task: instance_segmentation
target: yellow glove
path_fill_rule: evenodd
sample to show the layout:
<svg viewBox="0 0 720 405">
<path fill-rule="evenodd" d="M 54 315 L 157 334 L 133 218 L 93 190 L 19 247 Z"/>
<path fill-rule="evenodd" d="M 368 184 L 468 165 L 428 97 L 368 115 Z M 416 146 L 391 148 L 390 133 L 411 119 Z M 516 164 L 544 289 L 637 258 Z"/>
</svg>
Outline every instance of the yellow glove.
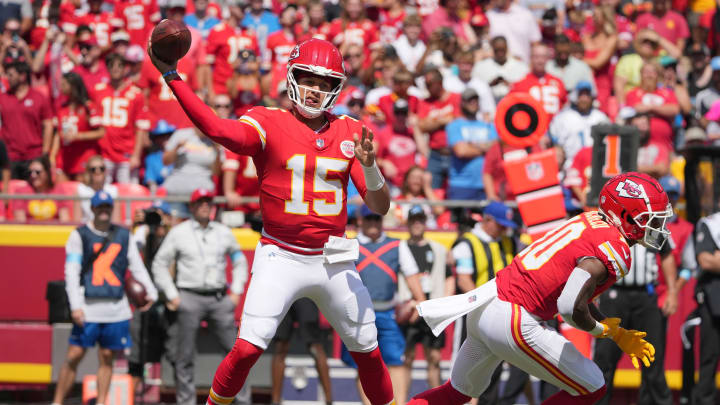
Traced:
<svg viewBox="0 0 720 405">
<path fill-rule="evenodd" d="M 643 339 L 646 335 L 646 332 L 642 332 L 635 330 L 627 330 L 621 327 L 617 331 L 617 332 L 613 337 L 613 339 L 623 352 L 629 355 L 633 364 L 636 369 L 639 369 L 638 358 L 641 359 L 645 367 L 649 367 L 650 363 L 654 361 L 655 350 L 652 344 Z"/>
<path fill-rule="evenodd" d="M 593 334 L 594 337 L 599 338 L 604 338 L 613 337 L 617 334 L 621 320 L 620 318 L 606 318 L 599 322 L 603 327 L 603 331 L 597 334 Z"/>
</svg>

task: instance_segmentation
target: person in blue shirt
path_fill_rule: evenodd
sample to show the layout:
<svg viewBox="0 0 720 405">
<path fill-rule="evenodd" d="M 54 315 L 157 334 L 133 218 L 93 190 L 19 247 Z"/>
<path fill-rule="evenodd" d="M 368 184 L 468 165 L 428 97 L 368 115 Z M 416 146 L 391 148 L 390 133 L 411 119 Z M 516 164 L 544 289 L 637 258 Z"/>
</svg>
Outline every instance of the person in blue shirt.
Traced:
<svg viewBox="0 0 720 405">
<path fill-rule="evenodd" d="M 470 200 L 482 200 L 486 198 L 483 181 L 478 180 L 482 177 L 485 154 L 493 143 L 499 138 L 494 124 L 475 119 L 480 105 L 479 96 L 474 89 L 468 88 L 461 93 L 461 108 L 462 116 L 449 123 L 446 127 L 446 131 L 448 138 L 448 143 L 452 151 L 448 182 L 449 183 L 447 199 Z"/>
<path fill-rule="evenodd" d="M 150 139 L 152 143 L 149 152 L 144 159 L 145 167 L 144 182 L 154 194 L 158 186 L 162 184 L 164 180 L 173 169 L 173 165 L 163 165 L 163 159 L 164 145 L 177 128 L 161 118 L 150 132 Z"/>
<path fill-rule="evenodd" d="M 261 51 L 261 60 L 266 63 L 270 61 L 270 56 L 269 51 L 266 46 L 267 37 L 272 33 L 282 29 L 278 17 L 273 13 L 265 9 L 263 5 L 264 0 L 250 0 L 250 7 L 249 11 L 245 16 L 241 23 L 242 27 L 253 30 L 257 38 L 259 47 Z"/>
<path fill-rule="evenodd" d="M 207 14 L 208 0 L 194 0 L 194 5 L 195 9 L 194 13 L 188 14 L 183 18 L 183 22 L 188 26 L 193 27 L 201 33 L 203 39 L 207 39 L 210 31 L 214 26 L 221 22 L 218 18 Z"/>
</svg>

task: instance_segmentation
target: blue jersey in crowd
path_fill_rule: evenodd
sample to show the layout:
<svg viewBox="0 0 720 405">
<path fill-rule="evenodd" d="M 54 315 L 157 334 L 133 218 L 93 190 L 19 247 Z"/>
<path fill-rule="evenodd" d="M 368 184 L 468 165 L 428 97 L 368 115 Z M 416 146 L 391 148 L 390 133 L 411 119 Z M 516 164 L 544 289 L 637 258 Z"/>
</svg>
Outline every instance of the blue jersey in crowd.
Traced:
<svg viewBox="0 0 720 405">
<path fill-rule="evenodd" d="M 494 125 L 486 122 L 474 120 L 469 120 L 465 118 L 458 118 L 447 125 L 446 130 L 449 146 L 452 147 L 459 142 L 480 143 L 485 143 L 498 139 L 498 135 Z M 484 189 L 482 177 L 485 156 L 480 156 L 470 159 L 463 159 L 456 157 L 453 153 L 449 173 L 449 185 L 452 187 L 457 187 L 479 189 Z"/>
</svg>

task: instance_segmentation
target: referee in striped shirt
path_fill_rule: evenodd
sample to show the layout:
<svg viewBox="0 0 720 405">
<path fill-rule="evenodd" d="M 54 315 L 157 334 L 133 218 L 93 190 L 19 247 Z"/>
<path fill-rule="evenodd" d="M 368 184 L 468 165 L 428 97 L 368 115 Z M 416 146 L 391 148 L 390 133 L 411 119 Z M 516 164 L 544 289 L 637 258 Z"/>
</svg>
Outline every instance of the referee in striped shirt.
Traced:
<svg viewBox="0 0 720 405">
<path fill-rule="evenodd" d="M 610 313 L 622 319 L 621 325 L 627 329 L 634 329 L 647 332 L 646 339 L 656 348 L 656 358 L 649 368 L 641 368 L 642 378 L 637 401 L 637 405 L 672 405 L 673 399 L 664 375 L 664 356 L 667 319 L 677 308 L 677 293 L 675 289 L 676 271 L 676 264 L 672 254 L 672 248 L 669 243 L 665 243 L 659 252 L 637 244 L 631 247 L 632 267 L 626 276 L 619 280 L 600 297 L 599 308 L 602 313 Z M 608 390 L 606 395 L 598 404 L 609 405 L 612 394 L 614 376 L 617 365 L 623 353 L 611 339 L 597 339 L 595 343 L 594 360 L 603 372 Z M 668 283 L 668 293 L 662 308 L 658 307 L 658 299 L 655 289 L 657 282 L 658 271 L 662 271 Z"/>
</svg>

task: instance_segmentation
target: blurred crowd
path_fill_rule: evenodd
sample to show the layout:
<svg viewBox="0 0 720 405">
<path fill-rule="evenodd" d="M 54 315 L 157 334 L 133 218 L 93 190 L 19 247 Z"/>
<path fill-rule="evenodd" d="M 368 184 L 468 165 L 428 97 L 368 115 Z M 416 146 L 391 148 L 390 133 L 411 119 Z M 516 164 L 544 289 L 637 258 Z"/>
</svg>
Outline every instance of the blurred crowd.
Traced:
<svg viewBox="0 0 720 405">
<path fill-rule="evenodd" d="M 239 198 L 258 195 L 253 161 L 214 144 L 195 129 L 146 55 L 146 45 L 153 26 L 164 17 L 188 25 L 193 39 L 190 51 L 180 62 L 178 72 L 221 117 L 236 118 L 255 105 L 291 108 L 286 95 L 286 63 L 295 43 L 314 36 L 332 41 L 342 52 L 348 79 L 333 112 L 357 118 L 373 131 L 379 151 L 379 166 L 393 187 L 393 199 L 513 200 L 515 196 L 505 180 L 502 160 L 517 149 L 500 141 L 494 119 L 496 104 L 510 93 L 528 93 L 539 101 L 551 120 L 548 132 L 532 150 L 556 148 L 569 210 L 585 204 L 590 167 L 591 127 L 607 122 L 636 126 L 641 135 L 638 169 L 659 178 L 672 173 L 682 180 L 682 146 L 692 143 L 710 143 L 720 138 L 720 57 L 712 57 L 720 44 L 720 25 L 713 0 L 654 0 L 650 2 L 619 0 L 439 0 L 128 0 L 3 0 L 0 4 L 0 161 L 3 193 L 33 193 L 89 196 L 101 188 L 115 196 L 188 196 L 196 187 L 213 190 L 229 199 L 226 208 L 252 214 L 258 208 Z M 5 220 L 79 222 L 92 213 L 83 204 L 64 201 L 16 201 L 0 203 L 0 217 Z M 431 228 L 452 229 L 461 217 L 441 207 L 427 208 Z M 399 225 L 405 223 L 408 206 L 399 205 L 393 214 Z M 172 207 L 178 218 L 189 216 L 183 203 Z"/>
</svg>

